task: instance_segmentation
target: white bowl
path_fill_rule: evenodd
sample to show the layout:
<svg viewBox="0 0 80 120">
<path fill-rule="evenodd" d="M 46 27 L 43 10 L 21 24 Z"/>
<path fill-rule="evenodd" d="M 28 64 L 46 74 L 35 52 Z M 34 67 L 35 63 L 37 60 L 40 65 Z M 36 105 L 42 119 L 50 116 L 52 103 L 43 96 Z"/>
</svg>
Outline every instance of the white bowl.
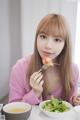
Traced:
<svg viewBox="0 0 80 120">
<path fill-rule="evenodd" d="M 67 116 L 69 117 L 70 113 L 71 115 L 73 111 L 73 106 L 69 103 L 65 101 L 63 101 L 70 109 L 68 111 L 62 112 L 51 112 L 47 111 L 44 109 L 43 108 L 44 104 L 49 101 L 50 101 L 52 100 L 48 100 L 41 102 L 39 105 L 40 110 L 45 114 L 50 117 L 57 118 L 63 118 Z"/>
</svg>

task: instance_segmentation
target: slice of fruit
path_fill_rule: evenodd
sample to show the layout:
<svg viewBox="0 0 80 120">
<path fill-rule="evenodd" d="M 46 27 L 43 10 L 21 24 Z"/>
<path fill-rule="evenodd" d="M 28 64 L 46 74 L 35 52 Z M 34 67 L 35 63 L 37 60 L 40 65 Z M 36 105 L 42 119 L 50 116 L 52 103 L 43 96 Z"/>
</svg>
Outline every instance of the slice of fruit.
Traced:
<svg viewBox="0 0 80 120">
<path fill-rule="evenodd" d="M 53 64 L 52 59 L 48 57 L 44 57 L 43 61 L 42 59 L 43 64 L 45 64 L 49 66 L 53 66 Z"/>
</svg>

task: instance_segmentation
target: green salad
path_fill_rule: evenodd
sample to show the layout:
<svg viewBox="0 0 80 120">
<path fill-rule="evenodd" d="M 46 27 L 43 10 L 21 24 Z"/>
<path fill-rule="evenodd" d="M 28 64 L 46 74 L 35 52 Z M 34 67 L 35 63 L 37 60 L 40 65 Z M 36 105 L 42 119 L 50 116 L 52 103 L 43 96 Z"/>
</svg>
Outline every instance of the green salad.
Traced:
<svg viewBox="0 0 80 120">
<path fill-rule="evenodd" d="M 42 108 L 47 111 L 52 112 L 64 112 L 69 110 L 70 108 L 71 107 L 67 106 L 63 100 L 60 100 L 56 98 L 54 98 L 49 101 L 45 102 Z"/>
</svg>

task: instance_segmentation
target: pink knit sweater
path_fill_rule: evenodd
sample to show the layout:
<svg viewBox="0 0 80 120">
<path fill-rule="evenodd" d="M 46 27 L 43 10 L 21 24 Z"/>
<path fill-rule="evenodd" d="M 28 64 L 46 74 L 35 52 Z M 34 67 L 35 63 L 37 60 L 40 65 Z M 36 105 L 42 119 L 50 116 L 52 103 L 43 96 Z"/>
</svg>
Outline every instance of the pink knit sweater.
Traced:
<svg viewBox="0 0 80 120">
<path fill-rule="evenodd" d="M 27 56 L 29 57 L 25 57 L 17 61 L 17 62 L 13 67 L 11 73 L 10 82 L 9 87 L 10 85 L 9 96 L 9 102 L 18 101 L 20 100 L 21 101 L 27 102 L 31 104 L 39 104 L 42 100 L 43 99 L 38 99 L 33 90 L 34 89 L 30 89 L 28 82 L 28 78 L 27 80 L 26 75 L 27 70 L 30 60 L 31 56 Z M 79 72 L 77 67 L 74 63 L 73 65 L 73 69 L 72 67 L 73 71 L 74 79 L 74 90 L 72 95 L 70 98 L 70 103 L 71 101 L 72 96 L 75 96 L 73 95 L 77 94 L 77 85 L 79 78 Z M 61 94 L 62 90 L 60 87 L 58 90 L 54 92 L 47 96 L 47 100 L 48 98 L 49 100 L 52 95 L 56 97 L 61 97 Z"/>
</svg>

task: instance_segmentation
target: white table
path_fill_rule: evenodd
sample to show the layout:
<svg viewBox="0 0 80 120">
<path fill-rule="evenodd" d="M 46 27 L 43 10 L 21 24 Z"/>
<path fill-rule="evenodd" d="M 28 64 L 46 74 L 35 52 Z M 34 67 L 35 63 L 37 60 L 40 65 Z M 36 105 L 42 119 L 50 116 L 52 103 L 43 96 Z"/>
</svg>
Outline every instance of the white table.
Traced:
<svg viewBox="0 0 80 120">
<path fill-rule="evenodd" d="M 53 118 L 49 117 L 40 111 L 39 107 L 37 106 L 33 106 L 32 109 L 31 114 L 28 120 L 78 120 L 77 117 L 76 112 L 74 111 L 68 116 L 64 118 Z"/>
</svg>

